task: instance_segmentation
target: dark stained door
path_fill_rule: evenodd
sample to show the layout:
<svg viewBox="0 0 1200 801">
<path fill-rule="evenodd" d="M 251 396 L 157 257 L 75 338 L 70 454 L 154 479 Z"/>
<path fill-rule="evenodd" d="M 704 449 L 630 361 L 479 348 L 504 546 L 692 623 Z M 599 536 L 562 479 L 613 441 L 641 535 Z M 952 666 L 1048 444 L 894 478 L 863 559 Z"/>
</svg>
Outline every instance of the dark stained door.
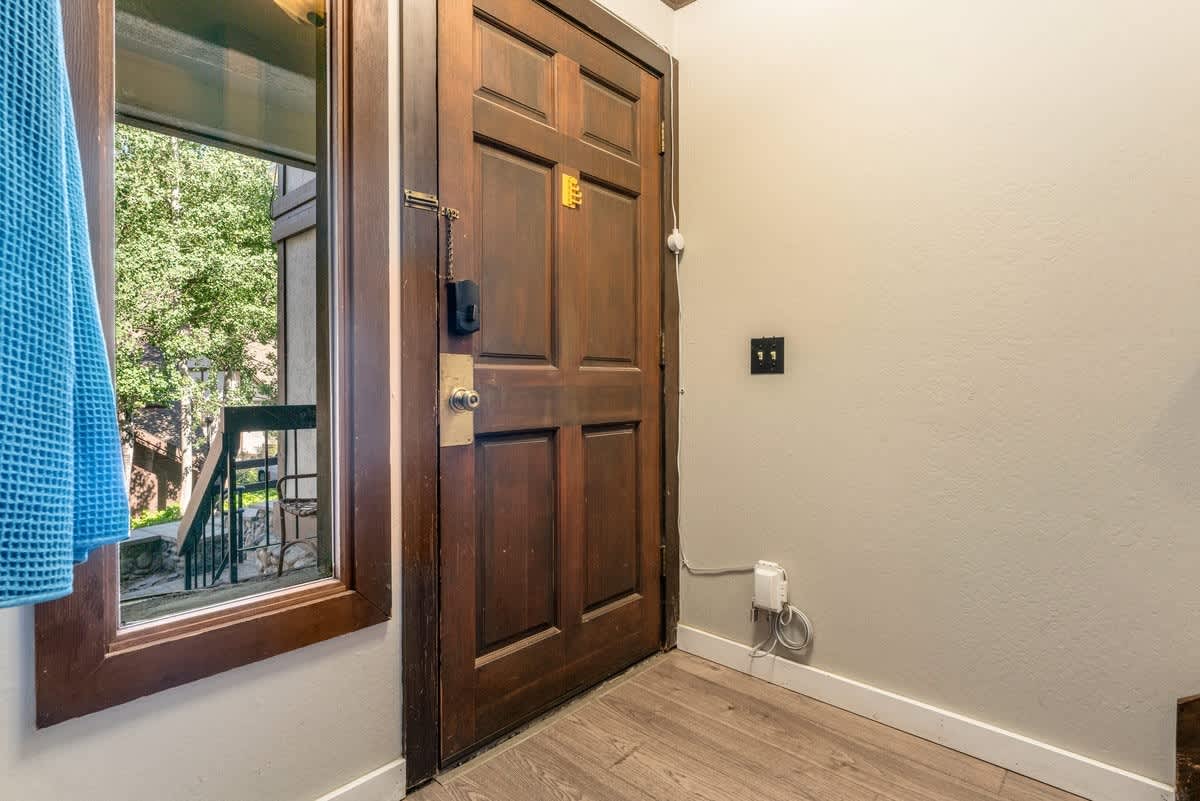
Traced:
<svg viewBox="0 0 1200 801">
<path fill-rule="evenodd" d="M 662 257 L 660 125 L 660 81 L 621 54 L 532 0 L 443 0 L 439 13 L 440 203 L 462 212 L 454 227 L 454 278 L 477 280 L 481 289 L 481 331 L 469 336 L 453 336 L 442 319 L 442 352 L 474 355 L 474 384 L 483 401 L 475 416 L 475 442 L 441 449 L 441 742 L 443 763 L 656 650 L 661 638 L 660 542 L 662 533 L 660 311 Z M 564 175 L 578 180 L 580 205 L 564 206 Z"/>
</svg>

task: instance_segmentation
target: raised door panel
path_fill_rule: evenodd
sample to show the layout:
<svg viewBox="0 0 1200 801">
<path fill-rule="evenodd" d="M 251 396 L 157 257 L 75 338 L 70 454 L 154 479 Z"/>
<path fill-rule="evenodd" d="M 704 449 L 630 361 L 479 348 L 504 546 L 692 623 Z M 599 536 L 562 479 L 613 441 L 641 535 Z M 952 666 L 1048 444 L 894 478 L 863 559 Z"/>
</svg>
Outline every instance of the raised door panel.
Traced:
<svg viewBox="0 0 1200 801">
<path fill-rule="evenodd" d="M 584 501 L 585 505 L 584 556 L 584 612 L 592 611 L 637 591 L 639 574 L 638 453 L 636 428 L 631 425 L 611 428 L 584 429 Z"/>
<path fill-rule="evenodd" d="M 519 114 L 552 125 L 554 120 L 554 75 L 551 55 L 540 50 L 513 35 L 477 18 L 475 22 L 476 74 L 476 93 L 500 104 Z"/>
<path fill-rule="evenodd" d="M 582 138 L 590 143 L 630 160 L 637 161 L 638 144 L 637 139 L 638 118 L 637 101 L 589 76 L 583 75 L 582 80 Z"/>
<path fill-rule="evenodd" d="M 483 144 L 476 144 L 478 258 L 477 262 L 481 294 L 481 329 L 478 335 L 480 357 L 550 363 L 554 354 L 553 273 L 553 169 L 547 165 Z"/>
<path fill-rule="evenodd" d="M 556 623 L 556 479 L 554 437 L 546 432 L 533 435 L 487 439 L 476 442 L 477 464 L 478 541 L 477 546 L 477 656 L 549 629 Z"/>
<path fill-rule="evenodd" d="M 642 90 L 643 70 L 635 63 L 599 39 L 572 26 L 556 13 L 540 3 L 509 0 L 475 0 L 473 4 L 477 15 L 481 15 L 508 30 L 519 31 L 523 39 L 537 43 L 537 48 L 549 52 L 565 54 L 592 75 L 599 76 L 606 83 L 619 88 L 621 92 L 631 97 L 639 97 Z"/>
<path fill-rule="evenodd" d="M 585 180 L 582 210 L 586 232 L 586 261 L 583 265 L 585 301 L 583 364 L 588 365 L 631 365 L 636 364 L 638 319 L 638 203 L 636 199 Z"/>
</svg>

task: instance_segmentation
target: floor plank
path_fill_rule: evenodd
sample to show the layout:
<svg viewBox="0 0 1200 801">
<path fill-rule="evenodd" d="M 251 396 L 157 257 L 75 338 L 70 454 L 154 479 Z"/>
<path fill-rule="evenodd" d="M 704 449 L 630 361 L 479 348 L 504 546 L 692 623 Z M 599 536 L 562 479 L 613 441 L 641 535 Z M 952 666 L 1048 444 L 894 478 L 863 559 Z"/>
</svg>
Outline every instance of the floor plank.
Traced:
<svg viewBox="0 0 1200 801">
<path fill-rule="evenodd" d="M 694 799 L 698 801 L 756 801 L 756 797 L 744 784 L 681 752 L 674 744 L 657 741 L 603 706 L 596 705 L 564 727 L 563 735 L 554 744 L 565 758 L 591 763 L 600 770 L 606 770 L 635 785 L 655 799 Z"/>
<path fill-rule="evenodd" d="M 906 755 L 820 726 L 805 706 L 797 706 L 796 702 L 803 697 L 782 688 L 725 669 L 702 677 L 684 669 L 681 660 L 671 660 L 656 670 L 640 676 L 637 682 L 698 711 L 724 722 L 748 736 L 758 736 L 769 739 L 788 752 L 813 760 L 853 781 L 896 801 L 995 801 L 996 794 L 909 760 Z"/>
<path fill-rule="evenodd" d="M 410 798 L 417 798 L 423 801 L 456 801 L 455 796 L 441 786 L 436 780 L 429 783 L 408 796 Z"/>
<path fill-rule="evenodd" d="M 653 801 L 642 791 L 612 775 L 589 770 L 577 760 L 564 759 L 547 746 L 555 735 L 544 731 L 528 742 L 499 756 L 477 771 L 469 772 L 447 783 L 446 788 L 458 795 L 473 799 L 486 792 L 488 798 L 512 799 L 545 799 L 549 801 Z"/>
<path fill-rule="evenodd" d="M 998 792 L 1004 781 L 1005 769 L 824 703 L 753 678 L 691 655 L 676 651 L 671 654 L 672 665 L 700 676 L 751 692 L 767 693 L 768 697 L 779 699 L 791 708 L 810 717 L 814 723 L 831 731 L 893 753 L 903 754 L 906 759 L 951 776 L 986 791 Z"/>
<path fill-rule="evenodd" d="M 1001 798 L 1005 801 L 1086 801 L 1080 797 L 1014 773 L 1008 772 L 1000 793 Z"/>
<path fill-rule="evenodd" d="M 1084 801 L 1071 795 L 943 747 L 678 651 L 651 663 L 628 678 L 589 695 L 544 724 L 470 762 L 409 796 L 416 801 Z"/>
<path fill-rule="evenodd" d="M 655 694 L 645 687 L 630 685 L 606 697 L 602 702 L 652 737 L 671 744 L 680 751 L 746 783 L 767 799 L 812 799 L 816 801 L 874 801 L 878 793 L 855 783 L 851 783 L 815 762 L 794 755 L 769 742 L 750 737 L 720 721 L 702 715 L 689 708 Z"/>
</svg>

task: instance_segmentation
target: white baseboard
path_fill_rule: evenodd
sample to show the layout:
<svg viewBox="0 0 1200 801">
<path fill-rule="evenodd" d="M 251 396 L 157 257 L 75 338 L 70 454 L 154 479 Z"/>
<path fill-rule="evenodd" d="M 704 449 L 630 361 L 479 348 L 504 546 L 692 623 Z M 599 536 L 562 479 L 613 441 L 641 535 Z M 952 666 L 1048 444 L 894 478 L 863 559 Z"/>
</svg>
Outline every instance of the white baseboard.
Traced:
<svg viewBox="0 0 1200 801">
<path fill-rule="evenodd" d="M 405 759 L 401 757 L 320 797 L 315 801 L 398 801 L 406 796 L 406 766 Z"/>
<path fill-rule="evenodd" d="M 678 629 L 678 646 L 681 650 L 942 745 L 1094 801 L 1174 801 L 1173 787 L 953 712 L 948 711 L 862 683 L 774 656 L 750 660 L 750 647 L 682 624 Z"/>
</svg>

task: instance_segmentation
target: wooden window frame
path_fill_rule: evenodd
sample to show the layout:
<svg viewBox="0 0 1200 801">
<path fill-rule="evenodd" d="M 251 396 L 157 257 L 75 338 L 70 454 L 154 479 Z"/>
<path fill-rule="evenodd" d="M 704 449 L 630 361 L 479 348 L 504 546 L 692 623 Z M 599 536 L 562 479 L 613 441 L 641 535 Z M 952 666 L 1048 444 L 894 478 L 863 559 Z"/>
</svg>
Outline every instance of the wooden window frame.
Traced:
<svg viewBox="0 0 1200 801">
<path fill-rule="evenodd" d="M 331 147 L 328 160 L 334 179 L 333 228 L 340 233 L 331 253 L 337 267 L 339 338 L 334 347 L 336 429 L 342 449 L 335 463 L 339 573 L 332 578 L 207 610 L 123 629 L 118 626 L 118 545 L 106 546 L 75 569 L 74 593 L 64 599 L 36 606 L 37 726 L 41 728 L 386 621 L 391 616 L 391 400 L 384 376 L 390 375 L 388 103 L 388 4 L 386 0 L 330 0 Z M 92 249 L 102 320 L 107 332 L 113 331 L 114 254 L 113 145 L 114 113 L 114 0 L 62 0 L 65 41 L 83 164 Z"/>
<path fill-rule="evenodd" d="M 401 602 L 404 739 L 407 784 L 411 788 L 426 782 L 439 772 L 440 758 L 438 461 L 438 227 L 436 214 L 405 206 L 401 220 L 401 439 Z M 401 5 L 402 182 L 405 189 L 438 195 L 437 0 L 405 0 Z M 664 339 L 663 412 L 663 650 L 675 648 L 679 615 L 678 466 L 675 457 L 679 434 L 679 311 L 676 272 L 668 259 L 663 269 L 662 328 Z M 592 0 L 536 0 L 594 34 L 662 79 L 674 69 L 675 85 L 663 93 L 662 120 L 668 120 L 672 101 L 678 110 L 678 63 L 644 36 Z M 670 199 L 678 193 L 677 160 L 664 159 L 663 221 L 666 232 L 674 226 Z M 678 123 L 667 130 L 669 155 L 678 153 Z"/>
</svg>

